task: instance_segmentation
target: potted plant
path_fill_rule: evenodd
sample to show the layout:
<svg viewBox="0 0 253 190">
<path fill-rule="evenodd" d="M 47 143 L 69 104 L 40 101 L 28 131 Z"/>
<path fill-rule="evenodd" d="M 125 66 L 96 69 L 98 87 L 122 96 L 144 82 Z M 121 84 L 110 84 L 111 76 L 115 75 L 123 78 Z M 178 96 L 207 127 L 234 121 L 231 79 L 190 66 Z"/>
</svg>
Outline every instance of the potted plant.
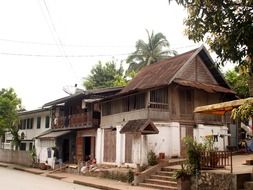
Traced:
<svg viewBox="0 0 253 190">
<path fill-rule="evenodd" d="M 175 176 L 177 180 L 177 184 L 178 190 L 190 190 L 191 188 L 191 179 L 192 173 L 190 167 L 186 166 L 188 165 L 181 164 L 181 169 L 177 170 L 175 174 Z"/>
</svg>

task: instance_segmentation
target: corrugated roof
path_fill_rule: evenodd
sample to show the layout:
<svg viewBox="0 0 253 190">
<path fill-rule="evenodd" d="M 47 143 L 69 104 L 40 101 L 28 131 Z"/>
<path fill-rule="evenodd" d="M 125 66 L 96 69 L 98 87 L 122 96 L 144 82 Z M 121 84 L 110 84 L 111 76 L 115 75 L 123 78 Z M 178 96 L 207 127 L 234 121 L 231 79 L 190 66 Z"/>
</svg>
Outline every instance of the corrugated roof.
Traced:
<svg viewBox="0 0 253 190">
<path fill-rule="evenodd" d="M 217 85 L 211 84 L 202 83 L 197 81 L 192 81 L 181 79 L 175 79 L 173 82 L 183 86 L 188 86 L 199 89 L 203 90 L 210 93 L 220 92 L 224 93 L 228 93 L 235 94 L 235 92 L 233 90 L 223 87 Z"/>
<path fill-rule="evenodd" d="M 39 136 L 38 138 L 41 139 L 53 139 L 64 135 L 70 133 L 70 130 L 66 130 L 68 131 L 54 131 L 44 135 Z"/>
<path fill-rule="evenodd" d="M 184 53 L 150 65 L 143 68 L 130 82 L 119 94 L 125 94 L 133 92 L 147 89 L 152 88 L 168 85 L 172 82 L 177 78 L 177 73 L 186 65 L 191 62 L 191 61 L 195 56 L 199 55 L 211 73 L 213 74 L 219 85 L 216 85 L 217 89 L 215 90 L 212 85 L 201 85 L 201 88 L 207 90 L 217 92 L 232 93 L 234 94 L 220 72 L 216 67 L 212 59 L 203 45 L 200 48 L 192 50 L 188 52 Z M 192 85 L 192 87 L 198 87 L 197 83 L 188 83 L 187 85 Z M 183 81 L 181 85 L 186 85 Z"/>
<path fill-rule="evenodd" d="M 166 60 L 160 61 L 159 63 L 155 63 L 145 67 L 133 78 L 130 82 L 120 93 L 120 94 L 124 94 L 124 93 L 133 91 L 146 89 L 165 85 L 168 85 L 173 78 L 177 72 L 194 54 L 198 49 L 195 49 L 190 51 L 170 58 Z"/>
<path fill-rule="evenodd" d="M 68 101 L 73 99 L 89 97 L 92 96 L 89 99 L 93 98 L 97 100 L 102 97 L 104 97 L 112 95 L 120 91 L 124 87 L 108 87 L 110 88 L 93 89 L 95 90 L 79 91 L 78 93 L 67 96 L 53 101 L 47 103 L 42 106 L 45 107 L 46 107 L 59 104 L 64 103 Z"/>
<path fill-rule="evenodd" d="M 147 119 L 140 119 L 138 120 L 131 120 L 126 123 L 120 131 L 120 133 L 139 133 L 144 135 L 151 134 L 158 134 L 159 132 L 159 131 L 151 120 Z"/>
<path fill-rule="evenodd" d="M 233 109 L 238 107 L 248 101 L 249 102 L 253 104 L 253 98 L 245 98 L 247 99 L 243 99 L 231 101 L 219 103 L 203 106 L 196 107 L 194 111 L 196 113 L 201 113 L 212 114 L 223 115 L 227 112 L 233 110 Z"/>
</svg>

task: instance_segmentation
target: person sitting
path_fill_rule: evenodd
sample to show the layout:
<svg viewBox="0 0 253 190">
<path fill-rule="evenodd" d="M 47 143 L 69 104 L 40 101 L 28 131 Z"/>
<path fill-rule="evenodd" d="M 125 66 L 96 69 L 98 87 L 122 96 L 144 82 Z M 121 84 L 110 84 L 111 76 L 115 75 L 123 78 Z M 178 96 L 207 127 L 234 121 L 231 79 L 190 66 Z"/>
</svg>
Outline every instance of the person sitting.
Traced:
<svg viewBox="0 0 253 190">
<path fill-rule="evenodd" d="M 81 167 L 81 171 L 84 175 L 86 172 L 91 172 L 95 170 L 96 170 L 97 166 L 96 168 L 96 159 L 94 158 L 92 159 L 91 159 L 86 162 L 85 161 L 85 166 Z"/>
</svg>

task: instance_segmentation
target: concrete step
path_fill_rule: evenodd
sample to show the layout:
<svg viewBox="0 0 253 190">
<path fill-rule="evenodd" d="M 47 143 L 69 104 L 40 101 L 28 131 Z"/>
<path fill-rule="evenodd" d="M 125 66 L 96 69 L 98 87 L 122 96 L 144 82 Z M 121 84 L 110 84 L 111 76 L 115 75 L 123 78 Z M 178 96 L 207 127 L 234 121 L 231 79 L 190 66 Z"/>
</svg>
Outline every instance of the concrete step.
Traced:
<svg viewBox="0 0 253 190">
<path fill-rule="evenodd" d="M 171 176 L 172 177 L 175 173 L 176 172 L 168 171 L 159 171 L 155 174 L 158 175 L 167 176 Z"/>
<path fill-rule="evenodd" d="M 150 178 L 153 179 L 165 180 L 170 181 L 176 181 L 176 178 L 171 176 L 161 175 L 151 175 Z"/>
<path fill-rule="evenodd" d="M 147 179 L 146 178 L 145 183 L 154 184 L 167 186 L 176 187 L 177 186 L 177 182 L 173 181 L 162 180 L 158 179 Z"/>
<path fill-rule="evenodd" d="M 179 169 L 175 169 L 168 166 L 169 167 L 162 167 L 161 170 L 164 171 L 170 171 L 174 172 L 178 170 Z"/>
<path fill-rule="evenodd" d="M 160 185 L 149 183 L 140 183 L 139 186 L 150 188 L 153 188 L 163 190 L 177 190 L 177 187 L 170 186 L 164 185 Z"/>
<path fill-rule="evenodd" d="M 253 188 L 253 181 L 248 181 L 244 183 L 244 186 L 245 190 L 252 190 Z"/>
</svg>

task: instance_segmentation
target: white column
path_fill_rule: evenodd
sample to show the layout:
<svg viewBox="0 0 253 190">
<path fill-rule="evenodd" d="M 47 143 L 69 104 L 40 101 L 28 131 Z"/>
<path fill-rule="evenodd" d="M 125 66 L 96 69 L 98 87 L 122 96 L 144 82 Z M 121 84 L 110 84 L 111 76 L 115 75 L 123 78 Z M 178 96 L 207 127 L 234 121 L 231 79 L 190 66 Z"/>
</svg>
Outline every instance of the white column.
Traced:
<svg viewBox="0 0 253 190">
<path fill-rule="evenodd" d="M 117 126 L 116 127 L 116 163 L 119 167 L 123 162 L 123 157 L 122 153 L 123 147 L 122 148 L 123 142 L 122 142 L 123 140 L 123 136 L 120 132 L 120 131 L 122 127 L 121 125 Z"/>
<path fill-rule="evenodd" d="M 171 140 L 172 138 L 171 151 L 171 156 L 180 156 L 180 127 L 179 123 L 175 122 L 173 122 L 170 128 L 171 128 L 171 129 L 170 133 L 172 137 Z"/>
<path fill-rule="evenodd" d="M 147 144 L 147 136 L 145 135 L 141 135 L 141 146 L 142 144 L 141 149 L 141 163 L 139 164 L 143 165 L 148 163 L 147 160 L 148 147 Z"/>
<path fill-rule="evenodd" d="M 96 142 L 96 160 L 98 164 L 102 163 L 103 159 L 102 161 L 102 155 L 103 157 L 102 152 L 103 147 L 102 138 L 102 129 L 100 128 L 97 129 Z"/>
</svg>

